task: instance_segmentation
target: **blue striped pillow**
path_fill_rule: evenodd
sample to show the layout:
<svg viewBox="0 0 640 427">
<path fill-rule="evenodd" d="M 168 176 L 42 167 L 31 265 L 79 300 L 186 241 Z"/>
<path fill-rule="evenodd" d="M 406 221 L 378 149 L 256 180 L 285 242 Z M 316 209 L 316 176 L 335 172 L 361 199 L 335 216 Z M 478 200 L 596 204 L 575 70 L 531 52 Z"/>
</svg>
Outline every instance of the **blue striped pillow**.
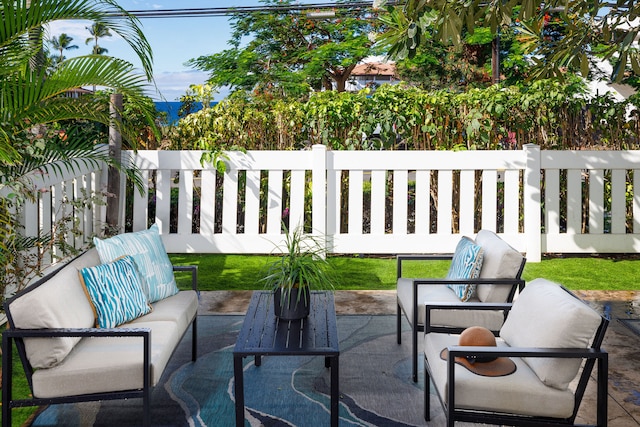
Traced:
<svg viewBox="0 0 640 427">
<path fill-rule="evenodd" d="M 94 307 L 96 318 L 96 326 L 103 328 L 112 328 L 135 319 L 150 312 L 151 308 L 147 298 L 142 289 L 140 276 L 132 256 L 126 256 L 113 262 L 83 269 L 79 271 L 81 281 L 90 300 Z"/>
<path fill-rule="evenodd" d="M 454 253 L 450 268 L 446 277 L 448 279 L 469 279 L 479 277 L 482 266 L 483 258 L 483 250 L 481 246 L 477 245 L 470 238 L 463 236 L 458 244 Z M 476 285 L 472 284 L 454 284 L 449 286 L 463 302 L 469 300 L 475 292 Z"/>
<path fill-rule="evenodd" d="M 149 229 L 136 232 L 120 234 L 103 240 L 94 237 L 94 242 L 102 263 L 110 262 L 126 255 L 131 255 L 134 259 L 143 281 L 143 288 L 150 304 L 178 293 L 178 289 L 174 278 L 173 267 L 167 254 L 159 234 L 158 224 L 153 224 Z"/>
</svg>

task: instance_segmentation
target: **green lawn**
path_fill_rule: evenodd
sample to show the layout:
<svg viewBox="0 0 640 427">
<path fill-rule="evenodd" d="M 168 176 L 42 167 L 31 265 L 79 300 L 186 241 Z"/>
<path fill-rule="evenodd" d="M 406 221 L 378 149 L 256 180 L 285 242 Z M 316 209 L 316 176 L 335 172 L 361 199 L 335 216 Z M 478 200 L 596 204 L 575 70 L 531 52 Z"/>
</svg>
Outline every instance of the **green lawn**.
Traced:
<svg viewBox="0 0 640 427">
<path fill-rule="evenodd" d="M 541 263 L 527 263 L 523 275 L 524 279 L 528 281 L 541 277 L 560 283 L 572 290 L 640 290 L 638 280 L 640 269 L 640 260 L 635 257 L 571 257 L 559 258 L 545 258 Z M 172 263 L 179 265 L 193 264 L 199 266 L 199 290 L 248 290 L 261 289 L 260 279 L 266 265 L 273 257 L 253 255 L 175 254 L 170 256 Z M 331 257 L 330 261 L 335 267 L 340 281 L 335 289 L 342 290 L 374 290 L 395 289 L 396 258 Z M 425 267 L 420 269 L 417 262 L 407 266 L 405 274 L 415 277 L 445 277 L 448 266 L 447 261 L 432 261 Z M 187 275 L 179 275 L 178 281 L 181 288 L 187 288 L 191 285 Z"/>
</svg>

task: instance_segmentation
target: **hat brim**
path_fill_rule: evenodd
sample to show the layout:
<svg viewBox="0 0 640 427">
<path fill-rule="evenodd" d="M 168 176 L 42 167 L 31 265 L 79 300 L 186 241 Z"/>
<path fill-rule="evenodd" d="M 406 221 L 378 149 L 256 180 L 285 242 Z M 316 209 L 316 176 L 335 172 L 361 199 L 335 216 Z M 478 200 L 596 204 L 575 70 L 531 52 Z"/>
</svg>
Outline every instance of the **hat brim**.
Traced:
<svg viewBox="0 0 640 427">
<path fill-rule="evenodd" d="M 455 362 L 469 370 L 471 372 L 478 375 L 490 377 L 497 377 L 509 375 L 516 371 L 517 368 L 514 362 L 510 359 L 506 357 L 499 357 L 494 360 L 487 362 L 478 362 L 472 363 L 464 357 L 456 357 Z M 448 359 L 448 350 L 446 348 L 441 351 L 440 357 L 443 361 Z"/>
</svg>

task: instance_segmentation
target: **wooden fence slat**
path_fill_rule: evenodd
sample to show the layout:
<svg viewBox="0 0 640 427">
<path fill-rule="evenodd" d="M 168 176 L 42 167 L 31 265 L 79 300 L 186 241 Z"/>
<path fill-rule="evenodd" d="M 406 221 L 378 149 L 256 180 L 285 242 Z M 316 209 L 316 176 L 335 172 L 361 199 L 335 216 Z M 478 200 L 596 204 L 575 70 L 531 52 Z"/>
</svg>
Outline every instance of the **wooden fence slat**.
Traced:
<svg viewBox="0 0 640 427">
<path fill-rule="evenodd" d="M 601 234 L 604 230 L 604 217 L 605 213 L 604 206 L 604 170 L 600 169 L 589 171 L 589 201 L 588 205 L 589 209 L 589 234 Z"/>
<path fill-rule="evenodd" d="M 407 233 L 408 201 L 408 170 L 394 170 L 393 175 L 393 223 L 392 230 L 393 234 L 400 236 L 408 234 Z"/>
<path fill-rule="evenodd" d="M 437 211 L 437 234 L 448 235 L 453 233 L 452 227 L 453 223 L 452 219 L 453 197 L 453 170 L 440 170 L 438 176 L 437 198 L 438 202 Z"/>
<path fill-rule="evenodd" d="M 415 234 L 430 234 L 431 226 L 430 227 L 431 217 L 431 174 L 429 170 L 418 170 L 416 174 L 415 201 Z"/>
<path fill-rule="evenodd" d="M 363 226 L 363 170 L 352 170 L 349 174 L 349 193 L 348 224 L 347 232 L 351 234 L 362 234 Z"/>
<path fill-rule="evenodd" d="M 495 170 L 489 170 L 485 169 L 482 173 L 482 218 L 481 222 L 482 226 L 481 228 L 493 231 L 497 231 L 497 184 L 498 172 Z"/>
<path fill-rule="evenodd" d="M 459 207 L 459 233 L 464 235 L 471 236 L 474 234 L 475 200 L 475 170 L 462 170 L 460 173 L 460 190 Z"/>
<path fill-rule="evenodd" d="M 611 233 L 616 234 L 626 234 L 626 170 L 615 169 L 612 170 L 611 189 Z"/>
</svg>

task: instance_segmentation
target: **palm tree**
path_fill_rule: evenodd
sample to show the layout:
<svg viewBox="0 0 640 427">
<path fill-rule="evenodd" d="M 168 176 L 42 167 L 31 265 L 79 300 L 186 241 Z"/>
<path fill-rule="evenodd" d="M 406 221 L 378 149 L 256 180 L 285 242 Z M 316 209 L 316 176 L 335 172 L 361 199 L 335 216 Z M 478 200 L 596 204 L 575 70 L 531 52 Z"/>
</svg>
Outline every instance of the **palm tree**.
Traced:
<svg viewBox="0 0 640 427">
<path fill-rule="evenodd" d="M 87 85 L 97 85 L 117 91 L 126 97 L 129 106 L 143 112 L 147 125 L 157 133 L 152 108 L 145 93 L 152 78 L 152 50 L 140 27 L 138 19 L 128 13 L 113 0 L 0 0 L 0 15 L 4 16 L 0 23 L 0 303 L 4 295 L 5 277 L 8 266 L 15 264 L 16 250 L 20 250 L 20 227 L 16 216 L 9 211 L 20 205 L 20 200 L 28 197 L 28 176 L 43 173 L 56 174 L 63 170 L 76 170 L 83 165 L 105 161 L 109 164 L 118 166 L 101 147 L 79 130 L 82 120 L 110 125 L 112 121 L 108 105 L 101 94 L 90 93 L 78 98 L 61 97 L 66 91 Z M 131 63 L 112 57 L 94 55 L 78 56 L 64 61 L 50 73 L 33 58 L 42 56 L 44 42 L 41 28 L 55 20 L 88 20 L 102 23 L 106 29 L 120 35 L 131 47 L 141 62 L 143 72 L 137 71 Z M 43 138 L 41 143 L 32 143 L 33 129 L 46 129 L 51 123 L 64 123 L 66 138 Z M 125 123 L 113 123 L 130 145 L 135 147 L 138 127 Z"/>
<path fill-rule="evenodd" d="M 58 37 L 53 37 L 49 39 L 49 42 L 52 47 L 59 52 L 59 56 L 56 63 L 61 63 L 65 59 L 64 54 L 64 50 L 72 50 L 80 48 L 76 45 L 71 45 L 73 38 L 69 36 L 65 33 L 61 33 Z"/>
<path fill-rule="evenodd" d="M 87 45 L 92 42 L 94 42 L 93 49 L 93 54 L 100 55 L 108 53 L 108 49 L 99 46 L 98 43 L 99 38 L 110 37 L 113 35 L 110 32 L 108 27 L 103 23 L 99 22 L 94 22 L 92 26 L 86 28 L 92 36 L 87 38 L 85 42 Z"/>
</svg>

